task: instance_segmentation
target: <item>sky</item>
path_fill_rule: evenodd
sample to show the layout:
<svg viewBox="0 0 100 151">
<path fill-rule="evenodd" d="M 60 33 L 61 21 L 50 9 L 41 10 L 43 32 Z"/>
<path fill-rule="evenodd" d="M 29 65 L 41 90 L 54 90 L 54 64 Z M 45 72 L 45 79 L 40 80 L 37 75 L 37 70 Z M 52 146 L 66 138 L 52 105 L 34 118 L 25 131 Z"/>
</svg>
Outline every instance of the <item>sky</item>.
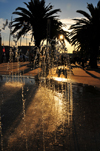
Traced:
<svg viewBox="0 0 100 151">
<path fill-rule="evenodd" d="M 87 3 L 91 4 L 92 3 L 96 7 L 99 0 L 45 0 L 46 4 L 46 6 L 50 3 L 52 4 L 54 9 L 61 9 L 61 11 L 62 12 L 58 13 L 59 17 L 60 20 L 67 25 L 66 30 L 70 27 L 70 25 L 74 23 L 72 19 L 76 18 L 80 18 L 84 17 L 75 11 L 78 10 L 83 10 L 89 13 L 87 7 Z M 22 2 L 28 2 L 31 0 L 0 0 L 0 29 L 2 29 L 1 31 L 2 40 L 2 44 L 7 45 L 9 45 L 9 35 L 10 31 L 8 27 L 6 27 L 4 31 L 2 28 L 4 22 L 5 24 L 6 20 L 7 18 L 9 22 L 10 21 L 12 16 L 12 20 L 13 20 L 15 16 L 12 14 L 15 10 L 16 8 L 20 6 L 25 8 L 25 4 Z M 28 33 L 27 37 L 21 39 L 21 45 L 29 45 L 30 40 L 30 36 Z M 74 49 L 74 47 L 71 47 L 69 43 L 67 41 L 66 45 L 69 53 L 72 53 Z M 11 45 L 14 45 L 13 39 L 11 39 Z M 20 45 L 20 41 L 19 40 L 17 44 Z"/>
</svg>

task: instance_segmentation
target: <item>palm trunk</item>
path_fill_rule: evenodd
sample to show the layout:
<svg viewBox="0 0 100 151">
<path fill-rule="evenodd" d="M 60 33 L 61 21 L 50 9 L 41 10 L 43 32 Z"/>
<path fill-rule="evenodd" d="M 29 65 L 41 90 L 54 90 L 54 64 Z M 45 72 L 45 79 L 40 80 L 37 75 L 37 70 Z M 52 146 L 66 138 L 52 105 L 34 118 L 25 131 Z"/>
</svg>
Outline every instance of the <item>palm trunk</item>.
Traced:
<svg viewBox="0 0 100 151">
<path fill-rule="evenodd" d="M 93 68 L 97 68 L 97 59 L 98 51 L 98 47 L 95 46 L 94 49 L 92 47 L 92 51 L 90 53 L 90 67 Z"/>
<path fill-rule="evenodd" d="M 35 41 L 35 46 L 39 47 L 40 46 L 41 38 L 38 34 L 36 35 L 34 35 Z"/>
</svg>

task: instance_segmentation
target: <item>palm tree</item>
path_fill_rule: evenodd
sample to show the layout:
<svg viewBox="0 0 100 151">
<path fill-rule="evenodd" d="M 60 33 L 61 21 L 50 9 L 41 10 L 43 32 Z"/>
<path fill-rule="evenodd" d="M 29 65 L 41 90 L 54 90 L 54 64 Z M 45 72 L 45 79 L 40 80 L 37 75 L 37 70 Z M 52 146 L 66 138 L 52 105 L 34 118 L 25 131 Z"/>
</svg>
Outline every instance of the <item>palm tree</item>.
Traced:
<svg viewBox="0 0 100 151">
<path fill-rule="evenodd" d="M 32 39 L 34 35 L 35 41 L 35 45 L 38 46 L 40 45 L 40 41 L 47 38 L 47 24 L 48 18 L 50 21 L 51 31 L 49 39 L 50 38 L 51 38 L 58 35 L 59 34 L 63 32 L 64 36 L 65 35 L 66 40 L 68 38 L 67 34 L 62 28 L 63 24 L 56 18 L 59 16 L 53 14 L 60 12 L 60 9 L 56 9 L 52 10 L 53 8 L 54 7 L 50 4 L 46 6 L 45 5 L 45 0 L 40 0 L 42 1 L 36 0 L 30 0 L 30 2 L 26 3 L 24 2 L 25 6 L 26 4 L 27 10 L 26 8 L 18 7 L 15 12 L 12 13 L 20 16 L 19 17 L 14 19 L 14 21 L 12 23 L 12 27 L 14 27 L 12 34 L 13 34 L 18 31 L 18 39 L 23 35 L 27 33 L 27 32 L 31 30 L 32 37 Z"/>
<path fill-rule="evenodd" d="M 87 12 L 81 10 L 77 10 L 78 13 L 82 14 L 85 18 L 77 19 L 73 19 L 77 22 L 71 26 L 70 29 L 72 29 L 72 32 L 70 33 L 71 43 L 72 45 L 76 45 L 78 51 L 79 50 L 83 52 L 86 52 L 90 57 L 90 64 L 91 68 L 97 68 L 97 59 L 98 53 L 100 42 L 100 0 L 97 4 L 97 7 L 94 7 L 93 4 L 87 4 L 87 7 L 90 13 L 89 15 Z"/>
</svg>

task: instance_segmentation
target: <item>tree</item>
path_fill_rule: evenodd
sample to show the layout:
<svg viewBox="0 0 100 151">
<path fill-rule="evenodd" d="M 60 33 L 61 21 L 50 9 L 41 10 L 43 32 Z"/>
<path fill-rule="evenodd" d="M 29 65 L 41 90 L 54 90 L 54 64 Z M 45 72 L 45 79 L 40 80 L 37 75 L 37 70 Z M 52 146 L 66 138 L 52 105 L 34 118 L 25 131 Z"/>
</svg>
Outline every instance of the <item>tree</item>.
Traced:
<svg viewBox="0 0 100 151">
<path fill-rule="evenodd" d="M 32 39 L 34 35 L 35 41 L 35 45 L 38 46 L 40 45 L 41 40 L 46 39 L 47 37 L 47 23 L 48 19 L 50 20 L 51 28 L 51 33 L 49 38 L 53 38 L 54 36 L 58 36 L 58 34 L 62 33 L 64 34 L 66 39 L 68 39 L 67 32 L 62 29 L 63 24 L 57 19 L 58 16 L 54 14 L 60 12 L 60 9 L 54 9 L 53 11 L 53 6 L 50 4 L 46 6 L 45 5 L 45 0 L 40 0 L 42 1 L 36 0 L 30 0 L 30 2 L 26 3 L 24 2 L 25 6 L 26 4 L 27 9 L 25 8 L 19 7 L 12 13 L 20 16 L 16 18 L 15 18 L 13 22 L 12 23 L 12 27 L 14 27 L 12 34 L 13 34 L 18 31 L 18 39 L 23 35 L 27 33 L 27 32 L 31 30 L 32 34 Z"/>
<path fill-rule="evenodd" d="M 73 19 L 77 22 L 75 24 L 71 25 L 70 29 L 72 30 L 70 34 L 71 42 L 72 45 L 76 45 L 77 49 L 78 50 L 79 50 L 90 56 L 90 64 L 91 68 L 97 68 L 97 59 L 98 53 L 100 42 L 100 0 L 97 4 L 97 7 L 94 7 L 93 4 L 87 4 L 87 7 L 90 13 L 89 15 L 87 12 L 80 10 L 78 10 L 76 11 L 84 16 L 84 18 L 78 19 Z"/>
</svg>

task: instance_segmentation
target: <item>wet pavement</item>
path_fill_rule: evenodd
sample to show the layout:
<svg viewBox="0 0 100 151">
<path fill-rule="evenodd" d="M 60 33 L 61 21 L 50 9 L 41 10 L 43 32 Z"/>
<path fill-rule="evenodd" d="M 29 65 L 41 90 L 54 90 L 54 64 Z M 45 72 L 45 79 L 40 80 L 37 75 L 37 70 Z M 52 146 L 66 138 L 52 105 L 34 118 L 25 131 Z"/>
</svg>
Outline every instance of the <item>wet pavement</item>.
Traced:
<svg viewBox="0 0 100 151">
<path fill-rule="evenodd" d="M 6 85 L 2 82 L 0 82 L 0 93 L 1 125 L 2 123 L 1 130 L 1 150 L 8 151 L 19 151 L 17 150 L 26 151 L 70 151 L 99 151 L 100 149 L 100 88 L 100 72 L 95 71 L 85 70 L 78 66 L 74 66 L 72 69 L 72 73 L 70 78 L 72 82 L 71 84 L 67 82 L 53 82 L 53 86 L 38 85 L 37 83 L 29 84 L 25 84 L 17 86 L 11 85 Z M 34 74 L 34 70 L 29 71 L 24 73 L 27 75 L 31 75 L 28 73 L 30 72 Z M 70 89 L 72 85 L 72 93 Z M 25 64 L 24 69 L 27 67 Z M 55 77 L 56 73 L 53 76 Z"/>
<path fill-rule="evenodd" d="M 100 90 L 99 90 L 92 86 L 85 85 L 79 84 L 81 85 L 73 85 L 73 126 L 74 126 L 73 128 L 75 136 L 76 146 L 77 150 L 83 151 L 86 150 L 86 151 L 91 150 L 99 151 L 100 149 L 100 119 Z"/>
</svg>

